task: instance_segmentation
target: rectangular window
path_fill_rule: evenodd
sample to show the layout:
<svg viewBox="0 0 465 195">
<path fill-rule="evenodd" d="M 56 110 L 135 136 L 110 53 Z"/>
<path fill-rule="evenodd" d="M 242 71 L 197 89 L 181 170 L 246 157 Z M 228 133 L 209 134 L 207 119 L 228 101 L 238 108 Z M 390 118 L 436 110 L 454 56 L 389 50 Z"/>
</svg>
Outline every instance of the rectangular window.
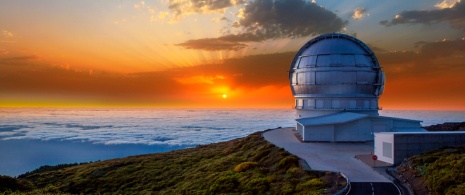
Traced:
<svg viewBox="0 0 465 195">
<path fill-rule="evenodd" d="M 315 100 L 314 99 L 310 99 L 309 98 L 307 107 L 310 108 L 315 108 Z"/>
<path fill-rule="evenodd" d="M 392 143 L 384 142 L 383 143 L 383 156 L 388 158 L 392 158 Z"/>
</svg>

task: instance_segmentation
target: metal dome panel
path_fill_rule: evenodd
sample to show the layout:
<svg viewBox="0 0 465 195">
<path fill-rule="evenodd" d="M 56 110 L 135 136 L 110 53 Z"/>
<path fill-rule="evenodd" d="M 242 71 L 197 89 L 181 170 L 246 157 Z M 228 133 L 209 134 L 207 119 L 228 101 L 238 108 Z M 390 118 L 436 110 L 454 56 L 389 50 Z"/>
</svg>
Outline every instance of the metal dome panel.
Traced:
<svg viewBox="0 0 465 195">
<path fill-rule="evenodd" d="M 332 33 L 316 37 L 309 41 L 298 51 L 291 64 L 289 74 L 291 89 L 296 100 L 296 108 L 302 110 L 345 110 L 374 111 L 378 111 L 378 97 L 382 94 L 384 87 L 384 75 L 374 54 L 365 43 L 355 38 L 344 34 Z"/>
</svg>

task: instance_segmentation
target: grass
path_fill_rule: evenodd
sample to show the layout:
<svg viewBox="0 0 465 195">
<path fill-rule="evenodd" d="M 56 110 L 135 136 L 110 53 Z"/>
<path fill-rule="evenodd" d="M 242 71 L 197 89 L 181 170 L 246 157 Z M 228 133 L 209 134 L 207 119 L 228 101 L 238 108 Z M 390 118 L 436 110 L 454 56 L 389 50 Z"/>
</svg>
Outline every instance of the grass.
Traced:
<svg viewBox="0 0 465 195">
<path fill-rule="evenodd" d="M 417 176 L 424 179 L 426 187 L 431 194 L 465 194 L 465 145 L 460 147 L 453 147 L 445 148 L 424 153 L 412 157 L 407 160 L 411 167 L 416 173 Z"/>
<path fill-rule="evenodd" d="M 7 178 L 22 187 L 11 188 L 12 184 L 0 189 L 0 193 L 9 194 L 59 194 L 63 193 L 76 194 L 131 194 L 135 193 L 154 194 L 304 194 L 331 194 L 344 187 L 343 179 L 338 174 L 303 170 L 299 165 L 297 157 L 269 143 L 257 132 L 246 137 L 224 142 L 199 146 L 192 148 L 162 153 L 143 155 L 117 159 L 70 166 L 48 167 L 21 175 L 17 178 Z"/>
</svg>

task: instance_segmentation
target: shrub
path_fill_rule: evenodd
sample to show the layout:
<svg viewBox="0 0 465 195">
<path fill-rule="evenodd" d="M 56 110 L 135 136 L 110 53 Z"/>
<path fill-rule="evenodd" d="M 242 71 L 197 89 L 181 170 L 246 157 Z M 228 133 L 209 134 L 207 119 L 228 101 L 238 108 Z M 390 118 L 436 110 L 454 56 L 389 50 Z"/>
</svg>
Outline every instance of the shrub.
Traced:
<svg viewBox="0 0 465 195">
<path fill-rule="evenodd" d="M 302 172 L 301 168 L 297 167 L 292 167 L 288 169 L 286 173 L 292 176 L 293 177 L 299 177 L 303 175 L 303 170 Z"/>
<path fill-rule="evenodd" d="M 256 162 L 243 162 L 239 164 L 234 167 L 234 171 L 239 172 L 241 172 L 249 170 L 254 168 L 258 166 L 259 164 Z"/>
<path fill-rule="evenodd" d="M 14 191 L 25 191 L 30 190 L 34 188 L 32 183 L 31 182 L 17 179 L 7 176 L 1 176 L 0 174 L 0 192 L 4 192 L 9 190 Z"/>
<path fill-rule="evenodd" d="M 300 184 L 297 186 L 297 190 L 302 191 L 316 191 L 321 190 L 324 186 L 323 182 L 318 178 L 314 178 L 310 180 Z"/>
<path fill-rule="evenodd" d="M 278 162 L 277 167 L 279 169 L 287 169 L 293 167 L 298 166 L 298 158 L 296 156 L 290 155 L 292 156 L 288 156 L 284 158 Z"/>
<path fill-rule="evenodd" d="M 255 194 L 261 194 L 264 192 L 268 191 L 269 187 L 269 183 L 270 183 L 267 178 L 255 178 L 251 180 L 245 185 L 245 190 L 243 191 L 251 191 Z"/>
<path fill-rule="evenodd" d="M 216 180 L 210 187 L 210 191 L 214 193 L 222 193 L 233 192 L 239 184 L 239 183 L 236 177 L 232 176 L 223 176 Z"/>
</svg>

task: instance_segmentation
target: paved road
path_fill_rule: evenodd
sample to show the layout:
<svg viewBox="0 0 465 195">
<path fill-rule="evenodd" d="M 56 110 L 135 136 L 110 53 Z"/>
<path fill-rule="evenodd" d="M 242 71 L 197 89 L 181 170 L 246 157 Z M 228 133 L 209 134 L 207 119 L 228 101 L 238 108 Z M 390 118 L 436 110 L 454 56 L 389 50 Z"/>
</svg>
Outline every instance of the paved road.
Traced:
<svg viewBox="0 0 465 195">
<path fill-rule="evenodd" d="M 349 194 L 350 195 L 395 195 L 400 194 L 400 193 L 398 189 L 393 183 L 381 182 L 351 182 L 351 190 Z"/>
<path fill-rule="evenodd" d="M 341 172 L 347 176 L 351 182 L 390 182 L 388 179 L 376 172 L 370 167 L 354 157 L 355 155 L 362 154 L 370 154 L 373 150 L 372 145 L 361 143 L 301 143 L 295 136 L 291 128 L 282 128 L 269 131 L 263 134 L 266 140 L 276 145 L 285 149 L 289 152 L 305 160 L 311 169 L 317 170 Z"/>
</svg>

